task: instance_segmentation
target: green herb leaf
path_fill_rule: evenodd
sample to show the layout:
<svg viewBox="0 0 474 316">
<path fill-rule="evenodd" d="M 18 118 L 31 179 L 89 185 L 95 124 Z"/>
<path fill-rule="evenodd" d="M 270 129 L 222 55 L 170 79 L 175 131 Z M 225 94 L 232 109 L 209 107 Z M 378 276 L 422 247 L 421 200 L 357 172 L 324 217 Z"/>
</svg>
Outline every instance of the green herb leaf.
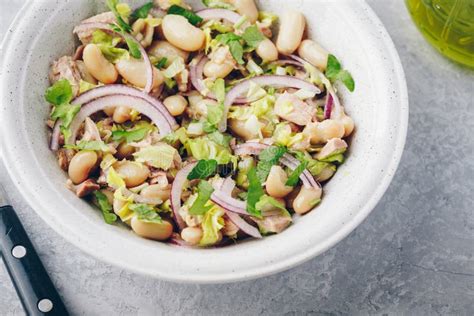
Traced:
<svg viewBox="0 0 474 316">
<path fill-rule="evenodd" d="M 206 205 L 210 198 L 214 190 L 211 184 L 210 185 L 207 181 L 201 180 L 198 186 L 198 195 L 196 199 L 189 210 L 189 214 L 194 215 L 202 215 L 204 214 L 212 208 L 212 206 Z"/>
<path fill-rule="evenodd" d="M 130 52 L 130 55 L 136 59 L 140 59 L 142 56 L 139 46 L 140 45 L 131 38 L 127 37 L 125 39 Z"/>
<path fill-rule="evenodd" d="M 180 15 L 184 17 L 193 25 L 197 25 L 203 21 L 201 17 L 197 15 L 193 12 L 177 5 L 172 5 L 168 10 L 168 14 L 176 15 Z"/>
<path fill-rule="evenodd" d="M 123 130 L 117 130 L 112 132 L 112 139 L 115 141 L 121 141 L 125 140 L 127 143 L 136 142 L 142 140 L 147 135 L 151 128 L 145 127 L 142 128 L 134 129 L 129 131 Z"/>
<path fill-rule="evenodd" d="M 231 53 L 235 60 L 240 64 L 244 64 L 243 57 L 243 47 L 240 41 L 241 41 L 242 37 L 239 36 L 234 33 L 224 33 L 226 34 L 221 34 L 217 36 L 216 35 L 216 40 L 221 43 L 228 46 Z"/>
<path fill-rule="evenodd" d="M 245 63 L 243 59 L 243 49 L 242 44 L 238 41 L 232 41 L 227 44 L 231 53 L 234 58 L 239 64 L 243 64 Z"/>
<path fill-rule="evenodd" d="M 305 161 L 305 162 L 300 163 L 297 168 L 294 169 L 288 178 L 285 184 L 288 186 L 290 186 L 295 187 L 299 180 L 299 178 L 302 173 L 306 168 L 308 164 L 309 163 Z"/>
<path fill-rule="evenodd" d="M 130 206 L 129 204 L 129 209 L 133 211 L 137 216 L 138 220 L 145 222 L 152 223 L 162 223 L 162 220 L 160 216 L 157 212 L 156 208 L 150 205 L 146 204 L 131 204 Z"/>
<path fill-rule="evenodd" d="M 355 89 L 355 83 L 353 78 L 350 73 L 346 70 L 342 70 L 337 76 L 337 80 L 340 80 L 347 88 L 350 92 L 353 92 Z"/>
<path fill-rule="evenodd" d="M 254 26 L 247 27 L 242 35 L 242 37 L 247 44 L 249 46 L 253 48 L 257 48 L 261 41 L 265 39 L 264 35 L 261 33 L 256 25 L 252 25 Z"/>
<path fill-rule="evenodd" d="M 119 13 L 117 9 L 117 4 L 118 6 L 119 2 L 118 0 L 107 0 L 107 4 L 108 8 L 112 11 L 115 16 L 117 20 L 117 23 L 120 28 L 122 31 L 130 33 L 132 30 L 132 29 L 128 23 L 126 22 L 125 21 Z"/>
<path fill-rule="evenodd" d="M 163 57 L 158 61 L 159 62 L 155 64 L 155 67 L 161 70 L 162 69 L 165 67 L 168 61 L 169 60 L 165 57 Z"/>
<path fill-rule="evenodd" d="M 201 179 L 205 179 L 211 176 L 216 174 L 218 164 L 216 160 L 210 159 L 212 160 L 199 160 L 197 164 L 191 171 L 188 175 L 187 178 L 188 180 Z"/>
<path fill-rule="evenodd" d="M 287 151 L 286 147 L 278 146 L 271 146 L 263 150 L 259 155 L 259 161 L 257 165 L 257 169 L 256 171 L 258 178 L 261 183 L 265 182 L 272 166 L 278 163 L 280 159 Z"/>
<path fill-rule="evenodd" d="M 131 15 L 131 18 L 135 20 L 140 18 L 144 19 L 147 18 L 150 11 L 153 7 L 153 2 L 149 2 L 135 10 Z"/>
<path fill-rule="evenodd" d="M 260 199 L 264 195 L 264 191 L 262 185 L 257 175 L 257 171 L 253 167 L 249 170 L 248 175 L 249 187 L 247 197 L 247 211 L 250 215 L 261 218 L 262 216 L 261 211 L 256 208 L 256 205 Z"/>
<path fill-rule="evenodd" d="M 45 97 L 46 101 L 56 106 L 63 104 L 67 104 L 71 101 L 73 96 L 72 89 L 71 85 L 69 81 L 65 79 L 61 79 L 55 83 L 50 87 L 46 90 Z"/>
<path fill-rule="evenodd" d="M 95 200 L 96 204 L 100 209 L 102 212 L 104 220 L 107 224 L 111 224 L 115 222 L 117 220 L 117 216 L 113 212 L 113 208 L 106 195 L 100 191 L 96 190 L 98 191 L 94 191 Z"/>
<path fill-rule="evenodd" d="M 331 82 L 340 81 L 346 86 L 349 91 L 353 92 L 355 88 L 355 84 L 354 80 L 352 76 L 348 71 L 343 69 L 340 63 L 337 58 L 333 55 L 329 53 L 328 58 L 326 72 L 326 76 Z"/>
<path fill-rule="evenodd" d="M 110 152 L 110 148 L 102 141 L 87 141 L 81 140 L 78 144 L 74 145 L 65 145 L 64 147 L 68 149 L 81 150 L 99 151 L 106 152 Z"/>
</svg>

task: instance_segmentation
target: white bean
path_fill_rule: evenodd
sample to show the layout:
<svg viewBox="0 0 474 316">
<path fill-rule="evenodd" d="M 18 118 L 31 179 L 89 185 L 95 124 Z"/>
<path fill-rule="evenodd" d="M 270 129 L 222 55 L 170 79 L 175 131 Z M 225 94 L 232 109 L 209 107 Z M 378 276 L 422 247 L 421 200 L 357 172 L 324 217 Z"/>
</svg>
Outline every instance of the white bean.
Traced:
<svg viewBox="0 0 474 316">
<path fill-rule="evenodd" d="M 187 100 L 182 96 L 180 95 L 174 95 L 166 98 L 163 102 L 163 103 L 166 107 L 170 113 L 171 115 L 176 116 L 181 115 L 185 110 L 188 104 Z"/>
<path fill-rule="evenodd" d="M 275 45 L 270 39 L 266 38 L 264 40 L 260 42 L 260 43 L 256 49 L 256 52 L 261 59 L 265 62 L 270 62 L 274 61 L 278 59 L 278 51 Z"/>
<path fill-rule="evenodd" d="M 70 162 L 68 169 L 68 174 L 73 183 L 76 184 L 82 183 L 84 181 L 88 178 L 91 171 L 95 166 L 98 158 L 97 154 L 93 151 L 80 151 L 74 155 Z"/>
<path fill-rule="evenodd" d="M 313 65 L 317 67 L 323 71 L 326 70 L 327 65 L 328 53 L 325 49 L 315 42 L 311 40 L 307 39 L 302 41 L 298 49 L 298 53 L 300 57 L 301 57 Z"/>
<path fill-rule="evenodd" d="M 148 49 L 148 53 L 155 57 L 159 60 L 163 58 L 167 58 L 166 66 L 169 66 L 172 62 L 177 56 L 182 58 L 186 63 L 189 57 L 189 52 L 184 51 L 174 46 L 168 42 L 160 40 L 161 41 L 154 41 Z"/>
<path fill-rule="evenodd" d="M 144 88 L 147 82 L 146 67 L 145 61 L 132 58 L 128 59 L 123 59 L 117 62 L 115 66 L 118 71 L 123 78 L 130 83 L 140 88 Z M 160 86 L 164 82 L 164 78 L 160 71 L 153 66 L 153 88 Z"/>
<path fill-rule="evenodd" d="M 293 189 L 293 187 L 284 185 L 288 178 L 286 173 L 281 166 L 275 165 L 271 167 L 266 183 L 266 190 L 270 196 L 277 198 L 282 198 L 289 194 Z"/>
<path fill-rule="evenodd" d="M 124 160 L 117 163 L 113 165 L 117 172 L 123 179 L 125 183 L 128 188 L 138 186 L 144 183 L 147 178 L 149 177 L 150 173 L 149 169 L 144 165 L 136 162 L 128 161 Z"/>
<path fill-rule="evenodd" d="M 182 230 L 181 234 L 181 238 L 189 244 L 192 245 L 197 245 L 200 241 L 203 235 L 203 232 L 201 228 L 197 227 L 187 227 Z"/>
<path fill-rule="evenodd" d="M 322 192 L 321 188 L 312 188 L 314 187 L 308 188 L 303 186 L 297 196 L 293 202 L 293 208 L 296 214 L 302 214 L 306 213 L 312 209 L 318 203 L 320 198 L 321 198 Z"/>
<path fill-rule="evenodd" d="M 214 62 L 211 60 L 206 63 L 203 71 L 205 76 L 209 78 L 225 78 L 231 71 L 232 73 L 233 68 L 232 64 L 226 63 L 219 64 Z"/>
<path fill-rule="evenodd" d="M 234 0 L 232 1 L 237 10 L 239 14 L 247 17 L 248 21 L 252 23 L 252 24 L 256 22 L 258 18 L 258 10 L 254 0 Z"/>
<path fill-rule="evenodd" d="M 164 220 L 160 223 L 140 221 L 136 216 L 132 218 L 131 223 L 132 230 L 138 235 L 147 239 L 160 240 L 160 241 L 168 239 L 172 234 L 173 230 L 173 226 L 168 221 Z"/>
<path fill-rule="evenodd" d="M 106 84 L 110 84 L 116 82 L 118 78 L 118 73 L 113 64 L 108 61 L 103 55 L 100 49 L 97 45 L 93 44 L 89 44 L 84 48 L 83 55 L 83 60 L 86 68 L 89 73 L 95 78 L 101 82 Z"/>
<path fill-rule="evenodd" d="M 205 41 L 205 35 L 203 31 L 189 23 L 185 17 L 177 15 L 166 15 L 163 20 L 162 25 L 163 33 L 166 39 L 172 44 L 177 47 L 181 49 L 189 52 L 196 51 L 200 50 L 204 45 Z"/>
<path fill-rule="evenodd" d="M 303 14 L 296 11 L 290 10 L 283 13 L 280 18 L 280 25 L 279 32 L 276 45 L 279 52 L 285 55 L 290 55 L 297 49 L 301 42 L 305 28 L 306 23 L 305 18 Z"/>
</svg>

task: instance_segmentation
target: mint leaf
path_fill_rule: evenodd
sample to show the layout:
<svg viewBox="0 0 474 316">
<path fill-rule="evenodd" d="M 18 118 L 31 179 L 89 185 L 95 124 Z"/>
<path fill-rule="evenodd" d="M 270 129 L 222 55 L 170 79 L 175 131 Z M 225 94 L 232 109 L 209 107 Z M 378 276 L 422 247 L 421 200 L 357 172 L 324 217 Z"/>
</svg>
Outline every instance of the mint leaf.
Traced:
<svg viewBox="0 0 474 316">
<path fill-rule="evenodd" d="M 197 15 L 193 12 L 177 5 L 172 5 L 168 10 L 168 14 L 176 15 L 180 15 L 186 18 L 191 24 L 196 26 L 204 20 L 201 17 Z"/>
<path fill-rule="evenodd" d="M 261 41 L 263 41 L 265 38 L 256 25 L 252 25 L 254 26 L 247 27 L 242 35 L 242 37 L 247 44 L 249 46 L 253 48 L 257 48 Z"/>
<path fill-rule="evenodd" d="M 194 215 L 202 215 L 204 214 L 212 208 L 212 206 L 206 205 L 210 198 L 214 190 L 212 186 L 207 181 L 201 180 L 198 186 L 198 195 L 196 199 L 189 210 L 189 214 Z"/>
<path fill-rule="evenodd" d="M 299 180 L 299 178 L 302 173 L 306 168 L 308 164 L 309 163 L 305 161 L 305 162 L 300 163 L 297 168 L 294 169 L 288 178 L 285 184 L 285 185 L 295 187 Z"/>
<path fill-rule="evenodd" d="M 95 200 L 96 204 L 100 209 L 102 212 L 104 220 L 107 224 L 111 224 L 115 222 L 117 220 L 117 216 L 113 213 L 113 209 L 111 204 L 108 200 L 106 195 L 100 191 L 94 191 Z"/>
<path fill-rule="evenodd" d="M 257 165 L 257 169 L 256 172 L 260 182 L 265 182 L 272 166 L 278 163 L 280 159 L 287 151 L 286 147 L 276 146 L 271 146 L 263 150 L 259 155 L 259 161 Z"/>
<path fill-rule="evenodd" d="M 132 204 L 128 207 L 137 215 L 138 220 L 145 222 L 152 223 L 162 223 L 162 219 L 161 218 L 157 212 L 156 208 L 150 205 L 146 204 Z"/>
<path fill-rule="evenodd" d="M 112 132 L 112 139 L 115 141 L 121 141 L 125 140 L 128 143 L 139 141 L 143 139 L 147 134 L 150 130 L 150 128 L 144 127 L 128 131 L 124 130 L 117 130 Z"/>
<path fill-rule="evenodd" d="M 68 104 L 72 100 L 73 94 L 71 85 L 69 81 L 65 79 L 61 79 L 48 88 L 45 93 L 45 99 L 50 103 L 56 106 L 63 104 Z"/>
<path fill-rule="evenodd" d="M 153 7 L 153 2 L 149 2 L 135 10 L 131 15 L 131 18 L 135 20 L 138 19 L 142 18 L 143 19 L 147 18 L 150 11 Z"/>
<path fill-rule="evenodd" d="M 327 78 L 332 82 L 341 81 L 347 88 L 351 92 L 353 92 L 355 88 L 355 84 L 354 80 L 352 76 L 348 71 L 343 69 L 340 63 L 337 58 L 333 55 L 329 53 L 327 63 L 326 74 Z"/>
<path fill-rule="evenodd" d="M 218 164 L 216 160 L 210 159 L 212 160 L 199 160 L 197 164 L 191 171 L 188 175 L 187 178 L 188 180 L 201 179 L 205 179 L 215 174 L 216 173 Z"/>
<path fill-rule="evenodd" d="M 260 199 L 264 195 L 264 191 L 263 189 L 255 168 L 252 167 L 248 173 L 248 177 L 249 185 L 247 197 L 247 205 L 246 209 L 249 214 L 253 216 L 261 218 L 262 216 L 261 211 L 256 208 L 256 205 Z"/>
</svg>

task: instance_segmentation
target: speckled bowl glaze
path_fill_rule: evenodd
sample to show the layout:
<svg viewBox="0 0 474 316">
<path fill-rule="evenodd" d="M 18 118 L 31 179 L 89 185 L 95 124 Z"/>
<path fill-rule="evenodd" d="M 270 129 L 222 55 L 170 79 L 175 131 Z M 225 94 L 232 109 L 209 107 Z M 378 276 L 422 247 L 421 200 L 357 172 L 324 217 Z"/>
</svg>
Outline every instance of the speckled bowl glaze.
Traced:
<svg viewBox="0 0 474 316">
<path fill-rule="evenodd" d="M 315 39 L 340 59 L 345 67 L 351 71 L 356 81 L 356 91 L 351 94 L 342 88 L 342 98 L 349 114 L 354 118 L 357 128 L 353 137 L 347 161 L 324 188 L 323 203 L 304 217 L 296 217 L 294 224 L 281 234 L 217 249 L 189 249 L 172 246 L 139 238 L 125 227 L 118 225 L 106 225 L 98 211 L 65 188 L 66 175 L 61 171 L 53 154 L 48 148 L 48 133 L 45 124 L 49 108 L 42 97 L 48 85 L 48 69 L 52 61 L 63 55 L 72 53 L 76 42 L 71 31 L 80 20 L 105 10 L 101 0 L 67 1 L 42 0 L 29 2 L 12 25 L 3 46 L 1 76 L 1 136 L 3 157 L 11 177 L 26 200 L 49 225 L 73 244 L 97 258 L 133 271 L 167 280 L 181 282 L 216 283 L 242 280 L 260 277 L 291 268 L 329 249 L 359 225 L 375 206 L 387 188 L 395 172 L 402 153 L 406 136 L 408 116 L 408 100 L 403 70 L 393 44 L 382 24 L 364 1 L 345 0 L 337 1 L 311 0 L 274 0 L 260 1 L 260 8 L 279 13 L 291 8 L 304 12 L 308 20 L 310 37 Z M 190 1 L 198 9 L 200 1 Z"/>
</svg>

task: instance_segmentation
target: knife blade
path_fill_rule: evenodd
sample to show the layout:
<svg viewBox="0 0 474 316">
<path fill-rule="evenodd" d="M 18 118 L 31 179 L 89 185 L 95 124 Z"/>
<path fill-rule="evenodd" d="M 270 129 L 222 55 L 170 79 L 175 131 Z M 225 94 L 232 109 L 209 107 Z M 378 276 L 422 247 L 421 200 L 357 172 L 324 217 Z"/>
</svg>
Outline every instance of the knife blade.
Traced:
<svg viewBox="0 0 474 316">
<path fill-rule="evenodd" d="M 69 315 L 65 306 L 44 267 L 41 261 L 16 213 L 12 207 L 8 205 L 4 189 L 0 184 L 0 254 L 2 258 L 22 304 L 25 310 L 28 315 Z"/>
</svg>

